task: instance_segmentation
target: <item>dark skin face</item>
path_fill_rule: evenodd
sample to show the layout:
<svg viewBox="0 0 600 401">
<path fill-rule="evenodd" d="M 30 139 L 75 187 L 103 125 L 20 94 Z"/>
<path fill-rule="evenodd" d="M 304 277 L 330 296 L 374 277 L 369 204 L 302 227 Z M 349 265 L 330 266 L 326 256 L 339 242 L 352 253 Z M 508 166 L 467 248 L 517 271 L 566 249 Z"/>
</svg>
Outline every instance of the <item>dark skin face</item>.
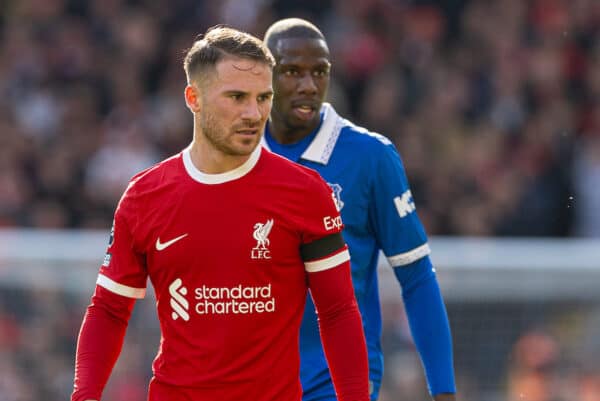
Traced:
<svg viewBox="0 0 600 401">
<path fill-rule="evenodd" d="M 279 143 L 286 144 L 297 142 L 315 130 L 320 121 L 320 108 L 325 98 L 330 80 L 330 55 L 326 42 L 321 39 L 287 38 L 278 41 L 272 51 L 277 63 L 273 72 L 273 86 L 274 94 L 270 122 L 270 132 Z"/>
</svg>

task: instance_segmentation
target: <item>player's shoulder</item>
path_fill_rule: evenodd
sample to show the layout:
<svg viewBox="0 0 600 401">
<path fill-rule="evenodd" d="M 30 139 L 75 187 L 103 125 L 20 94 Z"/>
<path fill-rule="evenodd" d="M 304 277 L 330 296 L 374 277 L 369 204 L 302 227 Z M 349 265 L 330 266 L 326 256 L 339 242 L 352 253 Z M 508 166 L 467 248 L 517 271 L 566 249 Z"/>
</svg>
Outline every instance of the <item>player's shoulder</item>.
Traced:
<svg viewBox="0 0 600 401">
<path fill-rule="evenodd" d="M 261 157 L 264 158 L 264 162 L 268 165 L 268 171 L 285 179 L 307 184 L 310 182 L 320 182 L 323 180 L 318 172 L 312 169 L 289 160 L 284 157 L 273 152 L 263 147 Z"/>
<path fill-rule="evenodd" d="M 312 180 L 316 178 L 320 179 L 319 173 L 312 169 L 292 161 L 263 147 L 261 157 L 264 158 L 265 163 L 269 165 L 269 171 L 275 174 L 290 178 L 301 180 L 307 179 Z"/>
<path fill-rule="evenodd" d="M 129 182 L 126 192 L 129 196 L 141 195 L 165 183 L 164 182 L 180 172 L 182 163 L 182 153 L 180 152 L 157 163 L 139 172 L 133 176 Z"/>
<path fill-rule="evenodd" d="M 352 146 L 365 150 L 378 151 L 384 151 L 384 149 L 394 149 L 394 146 L 391 140 L 385 136 L 381 134 L 355 124 L 345 118 L 340 133 L 340 140 L 348 142 Z"/>
<path fill-rule="evenodd" d="M 383 135 L 356 124 L 348 119 L 337 114 L 332 105 L 324 103 L 323 107 L 326 117 L 336 121 L 330 125 L 332 134 L 329 136 L 337 139 L 336 148 L 340 145 L 344 150 L 361 155 L 369 156 L 373 153 L 396 151 L 394 146 L 390 139 Z"/>
</svg>

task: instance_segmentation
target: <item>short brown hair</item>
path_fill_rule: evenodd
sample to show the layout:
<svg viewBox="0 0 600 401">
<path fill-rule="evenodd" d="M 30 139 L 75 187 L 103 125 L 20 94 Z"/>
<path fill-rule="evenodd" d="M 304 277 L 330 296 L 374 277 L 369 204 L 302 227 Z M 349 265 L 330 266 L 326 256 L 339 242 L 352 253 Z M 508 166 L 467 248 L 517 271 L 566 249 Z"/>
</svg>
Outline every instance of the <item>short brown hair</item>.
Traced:
<svg viewBox="0 0 600 401">
<path fill-rule="evenodd" d="M 270 51 L 261 40 L 252 35 L 233 28 L 222 26 L 216 26 L 208 30 L 201 39 L 197 40 L 187 52 L 184 59 L 184 68 L 188 81 L 191 82 L 191 78 L 198 76 L 202 77 L 209 69 L 214 69 L 217 63 L 228 56 L 244 58 L 252 60 L 266 64 L 272 68 L 275 63 L 274 59 Z"/>
</svg>

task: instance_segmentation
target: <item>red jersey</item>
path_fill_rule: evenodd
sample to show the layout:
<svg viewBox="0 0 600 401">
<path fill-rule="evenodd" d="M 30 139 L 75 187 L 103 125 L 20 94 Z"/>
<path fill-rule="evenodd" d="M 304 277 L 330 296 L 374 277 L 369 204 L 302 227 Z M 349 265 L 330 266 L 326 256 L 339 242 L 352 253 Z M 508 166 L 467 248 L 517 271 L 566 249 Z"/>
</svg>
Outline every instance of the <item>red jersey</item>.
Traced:
<svg viewBox="0 0 600 401">
<path fill-rule="evenodd" d="M 148 277 L 154 287 L 162 336 L 160 347 L 153 365 L 154 377 L 150 389 L 151 396 L 176 387 L 191 399 L 298 401 L 300 397 L 298 335 L 309 282 L 307 273 L 331 269 L 349 260 L 349 253 L 339 234 L 342 228 L 341 219 L 329 187 L 316 172 L 286 160 L 259 147 L 241 167 L 223 174 L 207 175 L 194 168 L 188 149 L 135 176 L 130 183 L 117 208 L 111 240 L 96 284 L 111 292 L 131 299 L 144 297 Z"/>
</svg>

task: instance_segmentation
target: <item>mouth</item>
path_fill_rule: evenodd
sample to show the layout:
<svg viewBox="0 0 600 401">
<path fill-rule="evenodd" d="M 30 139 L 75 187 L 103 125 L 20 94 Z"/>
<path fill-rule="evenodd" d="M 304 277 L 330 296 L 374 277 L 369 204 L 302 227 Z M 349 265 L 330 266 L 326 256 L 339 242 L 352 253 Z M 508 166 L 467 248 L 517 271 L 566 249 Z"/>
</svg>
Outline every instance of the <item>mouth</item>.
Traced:
<svg viewBox="0 0 600 401">
<path fill-rule="evenodd" d="M 298 118 L 302 120 L 311 120 L 316 117 L 317 109 L 316 105 L 310 104 L 298 104 L 296 105 L 292 105 L 292 111 L 294 115 Z"/>
<path fill-rule="evenodd" d="M 258 124 L 241 124 L 239 125 L 233 129 L 234 134 L 236 134 L 244 136 L 253 136 L 258 135 L 261 131 L 261 126 Z"/>
<path fill-rule="evenodd" d="M 258 134 L 260 130 L 256 129 L 239 129 L 234 132 L 237 134 L 245 136 L 253 136 Z"/>
</svg>

